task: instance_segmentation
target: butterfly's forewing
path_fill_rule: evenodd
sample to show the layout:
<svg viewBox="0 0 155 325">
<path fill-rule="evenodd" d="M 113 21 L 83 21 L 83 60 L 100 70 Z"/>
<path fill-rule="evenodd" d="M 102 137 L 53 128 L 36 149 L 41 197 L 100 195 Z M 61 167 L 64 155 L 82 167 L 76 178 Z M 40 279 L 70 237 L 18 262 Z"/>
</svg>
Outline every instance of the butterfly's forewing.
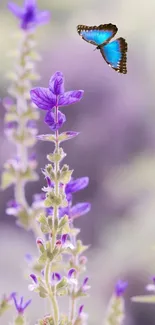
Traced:
<svg viewBox="0 0 155 325">
<path fill-rule="evenodd" d="M 86 41 L 94 45 L 98 46 L 102 44 L 106 44 L 117 32 L 117 30 L 118 30 L 116 26 L 110 23 L 108 24 L 107 24 L 96 26 L 91 26 L 79 25 L 77 26 L 77 30 L 80 36 Z"/>
<path fill-rule="evenodd" d="M 105 45 L 99 47 L 102 55 L 107 63 L 115 70 L 121 73 L 127 74 L 127 69 L 126 65 L 127 57 L 126 52 L 127 54 L 127 44 L 124 38 L 119 38 Z"/>
</svg>

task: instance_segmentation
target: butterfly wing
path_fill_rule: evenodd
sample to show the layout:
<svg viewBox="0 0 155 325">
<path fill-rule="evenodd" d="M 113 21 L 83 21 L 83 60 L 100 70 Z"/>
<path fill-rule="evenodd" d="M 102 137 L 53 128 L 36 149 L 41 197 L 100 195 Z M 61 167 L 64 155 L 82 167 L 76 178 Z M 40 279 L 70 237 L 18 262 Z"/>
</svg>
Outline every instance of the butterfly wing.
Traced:
<svg viewBox="0 0 155 325">
<path fill-rule="evenodd" d="M 116 26 L 110 23 L 108 24 L 107 24 L 96 26 L 92 26 L 78 25 L 77 27 L 77 31 L 82 38 L 86 41 L 94 45 L 98 46 L 102 44 L 105 44 L 110 41 L 111 38 L 116 34 L 118 29 L 117 28 Z"/>
<path fill-rule="evenodd" d="M 124 38 L 119 38 L 105 45 L 99 47 L 102 55 L 107 63 L 115 70 L 121 73 L 126 74 L 127 72 L 126 61 L 127 63 L 127 54 L 126 56 L 127 50 L 127 44 Z"/>
</svg>

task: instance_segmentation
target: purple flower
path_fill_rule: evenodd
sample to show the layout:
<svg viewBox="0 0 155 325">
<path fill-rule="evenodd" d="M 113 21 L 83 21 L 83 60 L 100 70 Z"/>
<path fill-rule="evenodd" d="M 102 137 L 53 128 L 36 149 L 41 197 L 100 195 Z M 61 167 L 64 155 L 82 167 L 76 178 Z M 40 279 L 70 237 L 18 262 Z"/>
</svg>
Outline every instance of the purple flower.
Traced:
<svg viewBox="0 0 155 325">
<path fill-rule="evenodd" d="M 79 203 L 71 207 L 69 215 L 70 219 L 72 219 L 72 220 L 77 218 L 89 212 L 91 208 L 91 204 L 87 202 L 82 202 L 84 203 Z"/>
<path fill-rule="evenodd" d="M 5 123 L 4 127 L 6 128 L 4 129 L 13 130 L 11 129 L 16 129 L 18 125 L 19 124 L 15 121 L 13 121 Z"/>
<path fill-rule="evenodd" d="M 56 72 L 51 78 L 49 82 L 49 88 L 38 87 L 31 90 L 30 93 L 32 102 L 41 109 L 46 110 L 50 110 L 56 106 L 58 107 L 62 106 L 66 106 L 77 102 L 80 101 L 83 95 L 83 90 L 78 90 L 66 92 L 64 92 L 64 78 L 62 73 L 60 72 Z"/>
<path fill-rule="evenodd" d="M 128 283 L 120 280 L 116 283 L 115 289 L 115 293 L 117 297 L 121 297 L 124 293 L 128 285 Z"/>
<path fill-rule="evenodd" d="M 87 283 L 89 279 L 87 276 L 84 280 L 81 288 L 83 292 L 86 292 L 89 288 L 90 290 L 90 286 L 88 285 L 87 284 Z"/>
<path fill-rule="evenodd" d="M 16 4 L 12 2 L 9 2 L 8 5 L 9 10 L 20 20 L 20 27 L 24 30 L 28 30 L 37 26 L 38 25 L 43 24 L 49 22 L 50 17 L 50 13 L 47 11 L 39 11 L 37 7 L 36 0 L 25 0 L 24 3 L 24 7 L 20 7 Z"/>
<path fill-rule="evenodd" d="M 38 281 L 36 276 L 34 275 L 36 274 L 30 274 L 30 276 L 34 282 L 35 283 L 37 284 Z"/>
<path fill-rule="evenodd" d="M 61 241 L 63 246 L 65 244 L 68 237 L 68 234 L 64 234 L 61 236 Z"/>
<path fill-rule="evenodd" d="M 31 302 L 31 300 L 28 300 L 25 304 L 23 301 L 23 296 L 21 297 L 19 301 L 17 301 L 17 296 L 16 298 L 17 294 L 16 293 L 12 293 L 12 294 L 11 296 L 14 302 L 16 309 L 19 314 L 23 314 L 25 310 Z"/>
<path fill-rule="evenodd" d="M 79 307 L 78 314 L 80 317 L 82 313 L 84 308 L 84 305 L 82 305 Z"/>
<path fill-rule="evenodd" d="M 84 177 L 76 179 L 71 179 L 71 180 L 66 186 L 65 190 L 66 194 L 73 193 L 74 193 L 83 189 L 88 186 L 89 180 L 89 178 L 87 177 Z"/>
<path fill-rule="evenodd" d="M 64 114 L 59 111 L 58 110 L 57 119 L 55 113 L 53 111 L 49 110 L 46 115 L 45 118 L 45 123 L 50 127 L 52 131 L 55 131 L 62 127 L 62 126 L 66 120 L 66 118 Z"/>
<path fill-rule="evenodd" d="M 61 275 L 59 273 L 55 272 L 53 273 L 52 274 L 52 281 L 50 282 L 54 283 L 59 282 L 61 279 Z"/>
<path fill-rule="evenodd" d="M 72 278 L 73 274 L 75 275 L 76 274 L 76 270 L 73 268 L 69 270 L 68 273 L 68 277 L 69 279 Z"/>
<path fill-rule="evenodd" d="M 35 274 L 30 274 L 31 280 L 32 278 L 33 283 L 28 285 L 28 288 L 30 291 L 34 291 L 38 286 L 38 280 Z"/>
<path fill-rule="evenodd" d="M 7 205 L 6 212 L 8 215 L 12 215 L 17 216 L 18 214 L 22 208 L 21 204 L 18 203 L 14 200 L 12 200 L 8 202 Z"/>
</svg>

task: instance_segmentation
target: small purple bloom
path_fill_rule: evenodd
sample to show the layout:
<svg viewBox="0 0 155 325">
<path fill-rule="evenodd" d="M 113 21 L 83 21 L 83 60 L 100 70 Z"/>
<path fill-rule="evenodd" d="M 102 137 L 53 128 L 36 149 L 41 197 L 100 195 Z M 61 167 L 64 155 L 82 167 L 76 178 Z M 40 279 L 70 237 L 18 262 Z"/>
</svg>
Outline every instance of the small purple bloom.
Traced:
<svg viewBox="0 0 155 325">
<path fill-rule="evenodd" d="M 48 187 L 53 187 L 53 183 L 51 181 L 49 177 L 46 177 L 46 179 Z"/>
<path fill-rule="evenodd" d="M 69 216 L 72 220 L 77 218 L 89 212 L 91 208 L 91 204 L 86 202 L 82 203 L 79 203 L 71 207 L 70 210 Z"/>
<path fill-rule="evenodd" d="M 16 215 L 14 216 L 18 215 L 18 214 L 22 207 L 21 204 L 18 203 L 14 200 L 12 200 L 7 203 L 6 213 L 9 215 Z"/>
<path fill-rule="evenodd" d="M 22 296 L 18 302 L 17 300 L 17 296 L 16 298 L 17 294 L 16 293 L 12 293 L 12 294 L 11 296 L 14 302 L 16 309 L 19 314 L 23 314 L 25 310 L 31 302 L 31 300 L 29 300 L 25 303 L 23 302 L 23 298 Z"/>
<path fill-rule="evenodd" d="M 68 275 L 69 280 L 73 275 L 74 274 L 76 274 L 76 270 L 73 268 L 69 270 Z"/>
<path fill-rule="evenodd" d="M 78 314 L 80 317 L 82 313 L 84 308 L 84 305 L 82 305 L 79 307 Z"/>
<path fill-rule="evenodd" d="M 30 93 L 32 102 L 41 109 L 46 110 L 50 110 L 56 106 L 58 107 L 62 106 L 66 106 L 77 102 L 80 101 L 83 95 L 83 90 L 78 90 L 66 92 L 64 92 L 64 81 L 63 74 L 60 72 L 56 72 L 51 78 L 49 84 L 49 88 L 38 87 L 31 90 Z"/>
<path fill-rule="evenodd" d="M 8 5 L 9 10 L 20 20 L 20 27 L 24 30 L 28 30 L 37 26 L 38 25 L 46 23 L 48 23 L 50 18 L 50 13 L 47 11 L 39 11 L 37 7 L 36 0 L 25 0 L 24 3 L 24 7 L 22 8 L 20 7 L 16 4 L 12 2 L 9 2 Z"/>
<path fill-rule="evenodd" d="M 71 193 L 73 193 L 81 190 L 88 186 L 89 180 L 89 178 L 87 177 L 84 177 L 76 179 L 71 179 L 71 180 L 66 186 L 65 190 L 66 194 Z"/>
<path fill-rule="evenodd" d="M 30 276 L 36 285 L 38 282 L 37 278 L 35 274 L 30 274 Z"/>
<path fill-rule="evenodd" d="M 115 289 L 115 293 L 117 297 L 121 297 L 124 293 L 128 285 L 128 283 L 120 280 L 116 283 Z"/>
<path fill-rule="evenodd" d="M 15 121 L 13 121 L 5 123 L 4 127 L 6 128 L 4 129 L 13 130 L 11 129 L 16 129 L 18 125 L 19 124 Z"/>
<path fill-rule="evenodd" d="M 68 237 L 68 234 L 64 234 L 61 236 L 61 241 L 63 246 L 65 244 Z"/>
<path fill-rule="evenodd" d="M 62 125 L 66 122 L 66 118 L 64 114 L 59 111 L 58 110 L 58 115 L 57 120 L 56 122 L 56 117 L 53 111 L 49 110 L 46 115 L 45 118 L 45 123 L 50 127 L 52 131 L 55 131 L 62 127 Z"/>
<path fill-rule="evenodd" d="M 52 274 L 52 282 L 57 282 L 61 280 L 61 275 L 59 273 L 55 272 Z"/>
</svg>

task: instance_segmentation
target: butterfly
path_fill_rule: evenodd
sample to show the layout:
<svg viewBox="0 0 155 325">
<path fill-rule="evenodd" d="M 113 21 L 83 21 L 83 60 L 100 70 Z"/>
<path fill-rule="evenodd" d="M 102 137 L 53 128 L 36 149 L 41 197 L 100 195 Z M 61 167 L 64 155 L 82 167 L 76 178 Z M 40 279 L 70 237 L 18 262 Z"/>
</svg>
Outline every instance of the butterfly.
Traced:
<svg viewBox="0 0 155 325">
<path fill-rule="evenodd" d="M 86 41 L 96 46 L 96 49 L 99 49 L 103 57 L 108 64 L 110 66 L 115 70 L 119 72 L 120 73 L 126 74 L 127 72 L 126 61 L 127 63 L 127 44 L 124 38 L 121 37 L 115 40 L 110 42 L 110 40 L 114 37 L 118 30 L 117 26 L 110 23 L 106 24 L 97 26 L 92 26 L 78 25 L 77 27 L 77 31 L 80 36 Z"/>
</svg>

